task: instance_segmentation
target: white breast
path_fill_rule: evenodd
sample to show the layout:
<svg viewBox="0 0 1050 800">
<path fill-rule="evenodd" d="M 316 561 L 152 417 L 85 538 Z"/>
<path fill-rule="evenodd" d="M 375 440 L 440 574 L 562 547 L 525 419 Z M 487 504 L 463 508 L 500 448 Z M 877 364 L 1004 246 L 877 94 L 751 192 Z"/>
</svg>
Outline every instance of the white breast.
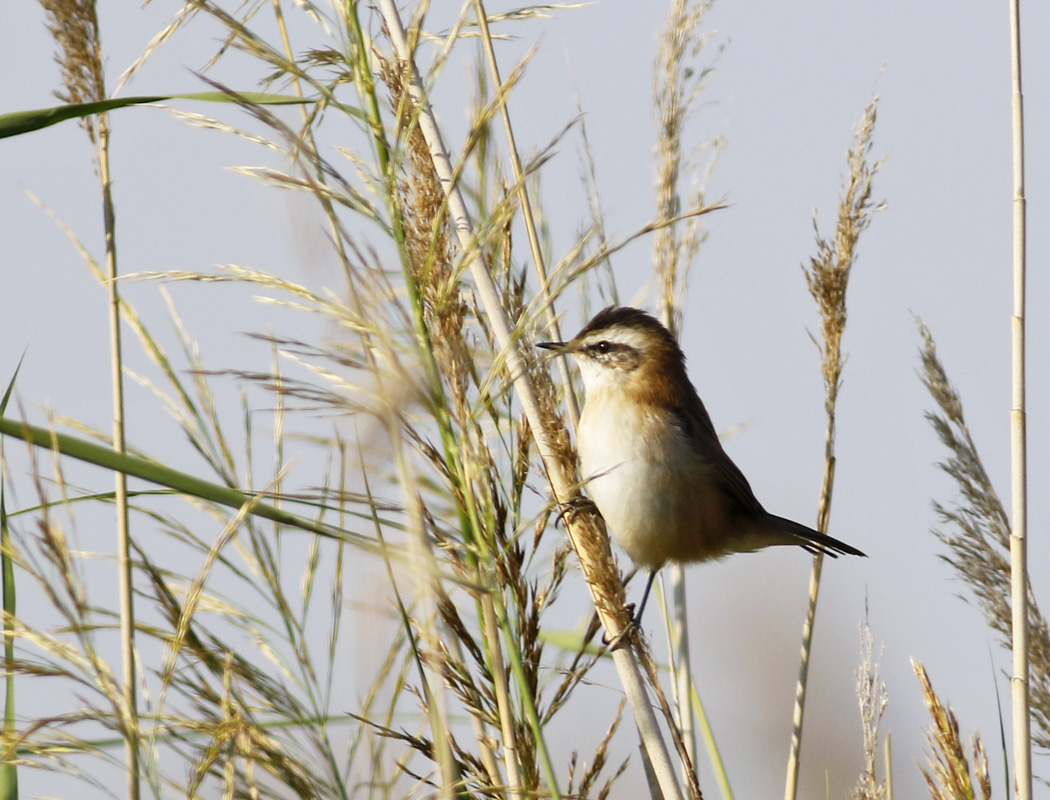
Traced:
<svg viewBox="0 0 1050 800">
<path fill-rule="evenodd" d="M 691 504 L 697 502 L 680 476 L 696 468 L 695 459 L 679 429 L 669 423 L 664 412 L 632 413 L 625 410 L 639 408 L 608 400 L 617 393 L 589 392 L 578 434 L 578 445 L 585 488 L 597 505 L 618 543 L 637 564 L 652 569 L 660 568 L 675 552 L 680 537 L 694 535 L 685 523 L 693 517 Z"/>
</svg>

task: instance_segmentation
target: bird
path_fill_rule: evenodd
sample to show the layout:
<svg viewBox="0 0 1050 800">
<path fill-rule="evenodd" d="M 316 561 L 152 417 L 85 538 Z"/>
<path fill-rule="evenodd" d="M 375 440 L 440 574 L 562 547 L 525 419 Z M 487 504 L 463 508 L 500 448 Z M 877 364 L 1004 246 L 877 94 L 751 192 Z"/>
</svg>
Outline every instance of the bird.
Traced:
<svg viewBox="0 0 1050 800">
<path fill-rule="evenodd" d="M 865 556 L 859 549 L 802 524 L 767 512 L 755 495 L 746 477 L 724 450 L 708 413 L 688 375 L 684 353 L 667 328 L 644 310 L 626 306 L 609 306 L 598 313 L 568 342 L 539 342 L 537 346 L 575 359 L 585 387 L 585 401 L 576 436 L 583 484 L 619 545 L 637 565 L 650 573 L 638 612 L 632 615 L 632 623 L 639 624 L 655 575 L 667 563 L 701 562 L 776 545 L 797 545 L 814 554 Z"/>
</svg>

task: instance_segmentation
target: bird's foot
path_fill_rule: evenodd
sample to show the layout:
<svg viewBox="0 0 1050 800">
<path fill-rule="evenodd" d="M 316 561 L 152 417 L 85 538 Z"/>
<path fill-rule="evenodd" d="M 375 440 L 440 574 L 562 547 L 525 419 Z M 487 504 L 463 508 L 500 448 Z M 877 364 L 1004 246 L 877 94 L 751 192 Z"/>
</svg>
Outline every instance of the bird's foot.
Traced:
<svg viewBox="0 0 1050 800">
<path fill-rule="evenodd" d="M 625 606 L 625 610 L 627 615 L 627 623 L 619 633 L 613 637 L 609 638 L 607 634 L 603 634 L 602 639 L 603 644 L 611 651 L 615 651 L 621 647 L 635 635 L 639 630 L 638 619 L 635 614 L 635 605 L 632 603 Z"/>
<path fill-rule="evenodd" d="M 555 526 L 559 525 L 568 516 L 580 513 L 593 513 L 597 511 L 597 508 L 593 501 L 582 495 L 576 495 L 565 502 L 560 504 L 560 509 L 555 519 Z"/>
</svg>

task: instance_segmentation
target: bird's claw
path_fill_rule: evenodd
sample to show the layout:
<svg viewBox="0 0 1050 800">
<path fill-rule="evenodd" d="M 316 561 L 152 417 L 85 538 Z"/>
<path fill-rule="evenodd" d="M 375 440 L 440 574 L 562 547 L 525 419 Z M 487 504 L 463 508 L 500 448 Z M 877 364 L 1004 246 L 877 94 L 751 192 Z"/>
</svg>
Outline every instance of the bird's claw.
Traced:
<svg viewBox="0 0 1050 800">
<path fill-rule="evenodd" d="M 554 521 L 555 527 L 563 522 L 566 516 L 583 512 L 597 512 L 597 507 L 593 501 L 582 495 L 577 495 L 560 504 L 560 509 Z"/>
<path fill-rule="evenodd" d="M 628 619 L 627 623 L 619 633 L 610 639 L 607 634 L 603 633 L 602 642 L 610 651 L 614 651 L 618 649 L 639 630 L 638 620 L 635 615 L 635 604 L 632 603 L 625 606 Z"/>
</svg>

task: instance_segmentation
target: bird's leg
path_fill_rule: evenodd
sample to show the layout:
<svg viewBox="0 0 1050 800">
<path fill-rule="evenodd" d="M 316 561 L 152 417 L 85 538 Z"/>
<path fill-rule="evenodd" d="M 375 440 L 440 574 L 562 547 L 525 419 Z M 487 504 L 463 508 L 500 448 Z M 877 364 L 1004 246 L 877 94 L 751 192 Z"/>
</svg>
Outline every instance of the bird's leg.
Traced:
<svg viewBox="0 0 1050 800">
<path fill-rule="evenodd" d="M 612 650 L 616 649 L 621 646 L 625 638 L 640 627 L 640 622 L 657 570 L 651 570 L 644 592 L 642 600 L 636 613 L 634 604 L 629 604 L 625 607 L 629 617 L 626 627 L 617 635 L 610 640 L 603 635 L 602 642 Z"/>
<path fill-rule="evenodd" d="M 631 624 L 636 625 L 640 625 L 641 618 L 651 589 L 658 570 L 651 570 L 644 592 L 642 600 L 638 608 L 637 613 L 632 613 Z"/>
</svg>

